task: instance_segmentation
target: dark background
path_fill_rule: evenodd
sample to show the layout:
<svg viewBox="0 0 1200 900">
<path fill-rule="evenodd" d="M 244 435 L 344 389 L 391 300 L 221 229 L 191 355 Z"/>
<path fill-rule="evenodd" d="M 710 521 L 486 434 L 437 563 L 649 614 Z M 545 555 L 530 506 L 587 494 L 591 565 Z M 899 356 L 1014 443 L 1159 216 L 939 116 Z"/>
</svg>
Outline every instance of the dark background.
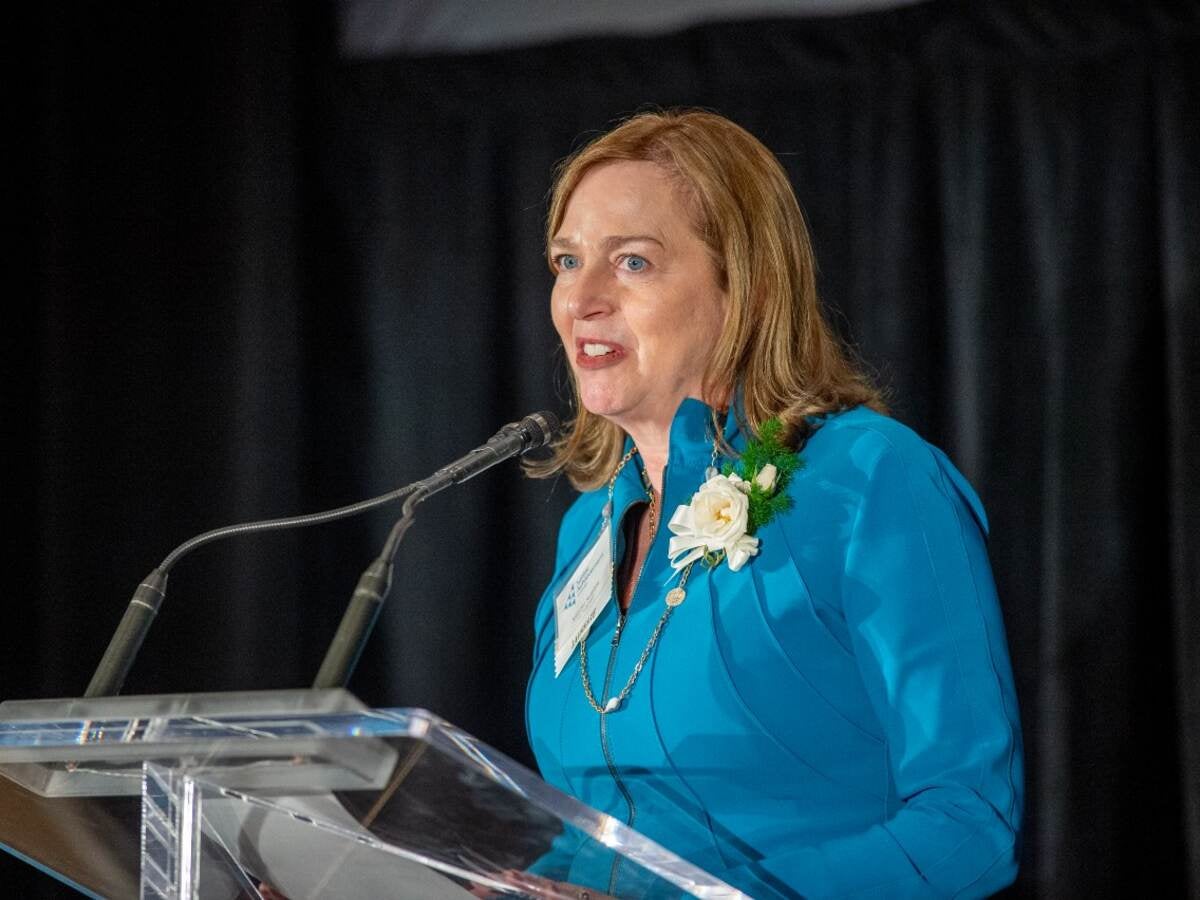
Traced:
<svg viewBox="0 0 1200 900">
<path fill-rule="evenodd" d="M 548 321 L 549 278 L 540 254 L 545 194 L 554 162 L 620 116 L 650 105 L 705 105 L 747 126 L 783 159 L 814 229 L 823 293 L 833 319 L 892 392 L 895 415 L 947 450 L 981 493 L 992 522 L 991 554 L 1005 612 L 1024 721 L 1028 797 L 1021 877 L 1012 896 L 1181 896 L 1200 893 L 1200 485 L 1194 471 L 1200 451 L 1200 16 L 1195 5 L 1100 5 L 1077 17 L 1024 3 L 938 3 L 835 19 L 725 22 L 652 38 L 595 38 L 502 52 L 351 60 L 340 56 L 332 7 L 252 0 L 235 4 L 89 4 L 37 15 L 29 40 L 9 62 L 14 92 L 29 103 L 9 186 L 19 226 L 3 340 L 3 496 L 8 513 L 0 697 L 80 695 L 134 586 L 179 541 L 218 524 L 340 505 L 409 482 L 482 441 L 499 425 L 537 407 L 566 411 L 563 362 Z M 371 706 L 423 705 L 527 763 L 522 711 L 532 610 L 550 567 L 553 534 L 570 485 L 522 480 L 512 463 L 426 504 L 398 556 L 399 581 L 350 687 Z M 203 549 L 176 567 L 164 608 L 127 683 L 125 693 L 296 687 L 310 683 L 345 601 L 391 524 L 391 512 L 297 534 L 253 537 Z M 59 888 L 6 857 L 0 863 L 4 896 L 55 896 Z"/>
</svg>

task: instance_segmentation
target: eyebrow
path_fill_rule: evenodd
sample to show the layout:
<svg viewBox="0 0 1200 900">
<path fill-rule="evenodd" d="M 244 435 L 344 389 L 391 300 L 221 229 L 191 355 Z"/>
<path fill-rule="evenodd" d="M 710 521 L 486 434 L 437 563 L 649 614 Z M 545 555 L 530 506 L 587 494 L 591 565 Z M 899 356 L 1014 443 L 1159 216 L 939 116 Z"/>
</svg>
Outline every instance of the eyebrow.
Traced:
<svg viewBox="0 0 1200 900">
<path fill-rule="evenodd" d="M 661 247 L 665 246 L 662 241 L 652 235 L 644 234 L 636 234 L 634 235 L 615 235 L 604 238 L 600 243 L 606 250 L 623 244 L 635 242 L 651 242 Z M 569 249 L 574 247 L 575 243 L 571 239 L 557 237 L 550 240 L 550 248 L 562 248 Z"/>
</svg>

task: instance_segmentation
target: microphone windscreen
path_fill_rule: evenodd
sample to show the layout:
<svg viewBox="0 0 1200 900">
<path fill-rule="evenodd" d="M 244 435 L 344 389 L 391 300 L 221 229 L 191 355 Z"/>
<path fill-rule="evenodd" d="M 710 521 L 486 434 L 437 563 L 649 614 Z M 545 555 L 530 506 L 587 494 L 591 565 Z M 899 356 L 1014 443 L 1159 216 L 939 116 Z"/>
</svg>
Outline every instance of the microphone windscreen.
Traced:
<svg viewBox="0 0 1200 900">
<path fill-rule="evenodd" d="M 555 414 L 549 411 L 544 410 L 529 414 L 516 425 L 523 435 L 524 452 L 544 446 L 551 442 L 560 427 L 560 421 Z"/>
</svg>

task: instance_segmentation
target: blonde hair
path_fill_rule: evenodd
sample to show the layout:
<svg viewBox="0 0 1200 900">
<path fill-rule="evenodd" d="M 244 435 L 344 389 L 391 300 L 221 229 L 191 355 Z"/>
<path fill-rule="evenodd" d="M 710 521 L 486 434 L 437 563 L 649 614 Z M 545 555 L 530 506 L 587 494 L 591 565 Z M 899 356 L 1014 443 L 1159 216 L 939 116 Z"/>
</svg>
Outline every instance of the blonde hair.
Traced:
<svg viewBox="0 0 1200 900">
<path fill-rule="evenodd" d="M 753 434 L 769 418 L 780 418 L 790 446 L 800 447 L 812 430 L 805 418 L 864 404 L 886 414 L 885 400 L 839 342 L 823 316 L 816 290 L 815 263 L 808 229 L 787 175 L 774 155 L 748 131 L 720 116 L 697 109 L 638 113 L 558 164 L 550 199 L 547 226 L 547 247 L 559 228 L 572 193 L 589 168 L 616 161 L 651 161 L 668 171 L 687 194 L 697 232 L 711 252 L 728 301 L 726 319 L 703 378 L 705 400 L 727 398 L 733 388 L 740 388 L 740 417 Z M 574 372 L 570 374 L 575 415 L 549 457 L 526 465 L 530 477 L 548 477 L 562 471 L 581 492 L 599 487 L 608 479 L 620 459 L 626 433 L 618 426 L 584 409 Z M 721 422 L 714 422 L 716 435 L 721 433 Z"/>
</svg>

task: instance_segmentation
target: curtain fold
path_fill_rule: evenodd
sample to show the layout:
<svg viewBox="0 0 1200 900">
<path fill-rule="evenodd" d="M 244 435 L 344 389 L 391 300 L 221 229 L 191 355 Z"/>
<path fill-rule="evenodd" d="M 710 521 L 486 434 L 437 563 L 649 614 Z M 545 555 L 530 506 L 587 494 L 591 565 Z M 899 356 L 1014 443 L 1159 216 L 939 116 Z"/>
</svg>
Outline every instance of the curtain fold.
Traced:
<svg viewBox="0 0 1200 900">
<path fill-rule="evenodd" d="M 1157 462 L 1165 477 L 1167 536 L 1155 549 L 1169 576 L 1164 586 L 1171 602 L 1178 717 L 1179 795 L 1183 816 L 1182 831 L 1192 891 L 1200 890 L 1200 651 L 1200 614 L 1200 480 L 1195 471 L 1200 452 L 1200 286 L 1200 177 L 1200 124 L 1194 111 L 1200 107 L 1200 83 L 1191 64 L 1199 44 L 1194 36 L 1173 34 L 1163 45 L 1154 68 L 1154 143 L 1160 187 L 1155 203 L 1159 244 L 1159 296 L 1165 348 L 1159 373 L 1166 414 L 1165 450 Z"/>
</svg>

